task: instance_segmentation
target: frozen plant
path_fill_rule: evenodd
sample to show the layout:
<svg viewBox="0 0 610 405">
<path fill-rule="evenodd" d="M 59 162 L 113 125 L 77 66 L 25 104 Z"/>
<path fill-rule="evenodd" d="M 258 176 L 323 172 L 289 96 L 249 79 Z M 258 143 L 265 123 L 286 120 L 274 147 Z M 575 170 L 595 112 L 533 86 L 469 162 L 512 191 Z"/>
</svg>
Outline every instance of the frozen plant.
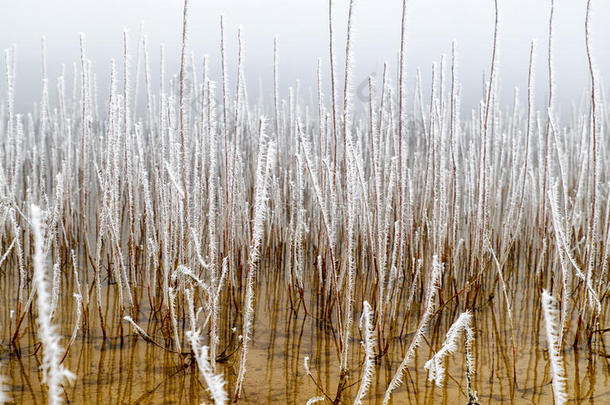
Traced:
<svg viewBox="0 0 610 405">
<path fill-rule="evenodd" d="M 191 330 L 186 332 L 186 336 L 192 348 L 194 357 L 197 363 L 199 369 L 206 383 L 211 397 L 213 398 L 215 405 L 223 405 L 227 403 L 228 397 L 224 386 L 225 382 L 220 374 L 214 374 L 210 361 L 216 361 L 208 356 L 208 347 L 201 344 L 200 340 L 201 340 L 199 331 Z"/>
<path fill-rule="evenodd" d="M 38 313 L 37 319 L 38 327 L 38 335 L 42 344 L 43 354 L 43 359 L 41 367 L 43 376 L 43 383 L 48 387 L 48 404 L 53 405 L 63 403 L 61 386 L 63 382 L 72 382 L 76 376 L 61 364 L 62 352 L 56 327 L 51 322 L 51 295 L 49 289 L 49 276 L 45 270 L 45 257 L 42 224 L 42 210 L 37 206 L 32 204 L 30 209 L 32 228 L 34 239 L 34 280 L 37 296 L 36 300 Z"/>
<path fill-rule="evenodd" d="M 469 405 L 477 402 L 477 394 L 472 388 L 472 384 L 475 367 L 475 362 L 473 353 L 474 335 L 474 331 L 472 327 L 472 316 L 470 312 L 466 311 L 460 315 L 447 332 L 445 341 L 440 350 L 437 351 L 432 358 L 425 363 L 424 368 L 428 370 L 429 376 L 429 380 L 435 382 L 437 386 L 441 387 L 446 373 L 445 358 L 456 351 L 458 348 L 458 341 L 463 333 L 465 342 L 466 373 L 468 389 Z"/>
<path fill-rule="evenodd" d="M 562 330 L 559 318 L 559 312 L 556 301 L 548 292 L 547 290 L 543 290 L 541 303 L 544 316 L 547 343 L 548 343 L 549 358 L 551 365 L 552 382 L 555 404 L 561 405 L 567 403 L 568 398 L 567 393 L 567 381 L 565 373 L 565 368 L 563 358 L 561 352 L 561 332 Z"/>
</svg>

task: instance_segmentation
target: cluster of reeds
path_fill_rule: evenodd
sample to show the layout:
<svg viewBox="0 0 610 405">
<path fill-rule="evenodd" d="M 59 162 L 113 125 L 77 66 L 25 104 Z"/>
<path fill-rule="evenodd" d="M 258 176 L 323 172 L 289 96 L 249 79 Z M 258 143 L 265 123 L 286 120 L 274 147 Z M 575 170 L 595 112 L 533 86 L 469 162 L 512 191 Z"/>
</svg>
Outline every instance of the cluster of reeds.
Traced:
<svg viewBox="0 0 610 405">
<path fill-rule="evenodd" d="M 275 42 L 273 103 L 249 99 L 245 73 L 246 51 L 240 30 L 235 83 L 230 83 L 223 22 L 221 18 L 221 78 L 211 78 L 207 56 L 200 63 L 188 46 L 188 3 L 185 7 L 179 75 L 167 77 L 163 46 L 159 68 L 152 67 L 146 35 L 133 42 L 125 32 L 123 62 L 111 61 L 110 83 L 99 83 L 87 54 L 85 35 L 80 37 L 81 57 L 71 75 L 65 70 L 53 85 L 47 76 L 43 41 L 41 99 L 27 116 L 15 113 L 16 49 L 5 51 L 6 92 L 0 111 L 0 209 L 1 283 L 19 287 L 9 308 L 16 320 L 2 334 L 7 348 L 18 353 L 24 318 L 36 317 L 45 360 L 43 369 L 50 402 L 59 402 L 61 380 L 72 376 L 61 364 L 63 355 L 51 323 L 61 297 L 74 297 L 76 320 L 67 351 L 78 334 L 92 335 L 94 326 L 105 337 L 126 335 L 128 323 L 146 341 L 173 353 L 186 367 L 196 363 L 216 404 L 238 400 L 247 386 L 248 348 L 256 336 L 253 328 L 259 279 L 280 273 L 294 315 L 312 316 L 334 336 L 340 379 L 335 387 L 324 386 L 306 361 L 306 370 L 322 395 L 309 400 L 339 403 L 355 393 L 354 403 L 365 403 L 372 378 L 395 338 L 405 343 L 403 361 L 390 365 L 393 373 L 382 402 L 389 404 L 433 319 L 443 317 L 447 306 L 463 313 L 447 334 L 447 342 L 426 365 L 437 384 L 443 382 L 444 358 L 458 349 L 458 337 L 464 331 L 469 401 L 475 404 L 473 343 L 477 309 L 490 304 L 507 313 L 511 331 L 505 343 L 512 347 L 513 384 L 517 383 L 513 315 L 514 285 L 523 284 L 539 295 L 543 287 L 551 289 L 561 305 L 556 317 L 550 296 L 542 294 L 556 399 L 565 398 L 558 370 L 562 347 L 583 342 L 595 345 L 610 285 L 608 277 L 610 226 L 608 113 L 591 51 L 588 12 L 586 33 L 591 82 L 589 97 L 566 118 L 559 115 L 553 99 L 552 16 L 549 25 L 549 89 L 547 109 L 537 112 L 534 103 L 534 42 L 531 47 L 526 105 L 517 97 L 507 109 L 499 103 L 498 6 L 496 1 L 494 45 L 490 71 L 479 107 L 461 110 L 457 44 L 453 43 L 451 56 L 433 65 L 431 93 L 425 97 L 419 74 L 413 91 L 406 86 L 406 0 L 403 9 L 397 84 L 387 63 L 380 80 L 368 79 L 369 100 L 364 113 L 357 113 L 353 93 L 353 33 L 357 23 L 357 5 L 350 1 L 344 67 L 336 66 L 332 0 L 329 4 L 330 64 L 318 63 L 317 101 L 307 102 L 297 84 L 283 99 L 279 91 L 279 41 Z M 234 363 L 236 375 L 222 377 L 215 368 L 218 361 Z M 351 338 L 361 335 L 363 364 L 354 360 Z M 119 308 L 110 312 L 103 293 L 108 289 L 119 296 Z M 157 69 L 161 81 L 157 92 L 152 88 L 151 77 Z M 98 85 L 110 88 L 107 100 L 98 98 Z M 44 284 L 52 267 L 51 288 Z M 413 334 L 407 328 L 414 320 L 417 326 Z"/>
</svg>

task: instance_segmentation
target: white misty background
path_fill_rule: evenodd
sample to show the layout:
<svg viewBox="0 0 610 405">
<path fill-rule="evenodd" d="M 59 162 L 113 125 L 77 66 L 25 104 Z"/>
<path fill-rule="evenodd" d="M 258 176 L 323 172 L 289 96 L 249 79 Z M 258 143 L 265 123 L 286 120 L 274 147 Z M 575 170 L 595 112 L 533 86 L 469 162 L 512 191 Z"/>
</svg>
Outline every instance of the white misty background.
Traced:
<svg viewBox="0 0 610 405">
<path fill-rule="evenodd" d="M 40 100 L 41 76 L 40 37 L 46 35 L 49 78 L 53 80 L 60 75 L 61 65 L 65 64 L 70 76 L 72 63 L 79 59 L 79 32 L 85 32 L 87 40 L 87 56 L 94 62 L 101 98 L 106 96 L 111 58 L 122 60 L 122 32 L 126 27 L 129 31 L 134 56 L 141 23 L 148 38 L 154 82 L 158 80 L 159 44 L 166 45 L 167 77 L 178 72 L 179 63 L 183 1 L 179 0 L 4 0 L 0 18 L 0 50 L 17 44 L 17 80 L 16 107 L 19 112 L 31 111 L 33 101 Z M 225 14 L 229 73 L 234 82 L 237 54 L 237 27 L 243 26 L 246 46 L 246 74 L 251 100 L 259 96 L 259 82 L 268 90 L 272 87 L 273 38 L 278 35 L 280 43 L 280 90 L 285 98 L 288 88 L 300 81 L 302 93 L 306 98 L 315 86 L 317 57 L 321 57 L 328 66 L 328 0 L 205 0 L 190 4 L 190 30 L 189 45 L 200 64 L 205 53 L 211 57 L 211 74 L 219 78 L 219 15 Z M 417 67 L 421 69 L 425 87 L 429 88 L 431 64 L 443 54 L 450 55 L 452 39 L 457 39 L 459 56 L 459 79 L 463 85 L 462 113 L 469 114 L 469 109 L 477 105 L 481 95 L 483 73 L 489 69 L 493 36 L 493 0 L 409 0 L 407 22 L 407 80 L 412 90 Z M 511 103 L 515 86 L 520 87 L 521 101 L 525 103 L 525 95 L 530 41 L 537 38 L 537 102 L 543 109 L 545 104 L 547 35 L 550 0 L 500 0 L 500 66 L 502 103 Z M 573 102 L 578 102 L 588 87 L 588 75 L 584 43 L 585 0 L 555 0 L 554 62 L 557 110 L 565 115 Z M 385 60 L 395 71 L 400 37 L 401 0 L 363 0 L 356 3 L 355 86 L 373 72 L 381 72 Z M 593 55 L 602 77 L 610 75 L 610 0 L 594 0 L 592 16 Z M 336 57 L 338 66 L 342 66 L 342 59 L 348 0 L 334 0 Z M 3 76 L 0 88 L 4 92 L 5 81 Z"/>
</svg>

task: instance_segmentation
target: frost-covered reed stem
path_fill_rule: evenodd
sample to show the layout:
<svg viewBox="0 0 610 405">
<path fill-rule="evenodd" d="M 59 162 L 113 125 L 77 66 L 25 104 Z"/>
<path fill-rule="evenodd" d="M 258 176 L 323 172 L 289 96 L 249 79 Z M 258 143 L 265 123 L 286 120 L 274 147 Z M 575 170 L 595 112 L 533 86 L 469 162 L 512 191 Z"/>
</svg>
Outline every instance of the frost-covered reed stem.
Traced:
<svg viewBox="0 0 610 405">
<path fill-rule="evenodd" d="M 532 40 L 530 48 L 528 75 L 527 106 L 526 137 L 524 141 L 525 147 L 523 168 L 521 182 L 521 188 L 518 209 L 518 220 L 514 226 L 519 226 L 521 222 L 523 204 L 525 193 L 526 178 L 528 170 L 529 156 L 529 144 L 530 136 L 534 119 L 534 93 L 535 77 L 534 73 L 535 67 L 535 52 L 536 42 Z"/>
<path fill-rule="evenodd" d="M 551 115 L 553 111 L 554 82 L 553 77 L 552 48 L 553 41 L 553 27 L 554 5 L 554 0 L 551 0 L 551 4 L 550 11 L 548 29 L 548 51 L 547 55 L 548 61 L 548 73 L 549 85 L 548 92 L 547 119 L 544 138 L 543 182 L 542 195 L 542 218 L 541 223 L 542 229 L 546 229 L 546 194 L 548 181 L 549 151 L 549 136 Z"/>
<path fill-rule="evenodd" d="M 76 339 L 80 326 L 82 315 L 82 310 L 83 306 L 82 303 L 83 301 L 81 293 L 74 293 L 73 296 L 75 300 L 76 304 L 75 313 L 75 320 L 73 329 L 72 334 L 66 348 L 62 361 L 67 355 L 72 345 Z"/>
<path fill-rule="evenodd" d="M 217 207 L 217 194 L 218 184 L 217 161 L 216 112 L 214 102 L 214 84 L 208 80 L 206 84 L 207 102 L 207 124 L 206 129 L 209 147 L 208 207 L 208 227 L 209 249 L 209 265 L 211 269 L 211 277 L 213 289 L 218 287 L 218 236 L 216 227 Z M 218 342 L 218 297 L 219 291 L 213 297 L 210 337 L 210 356 L 213 360 L 211 369 L 215 370 L 216 349 Z"/>
<path fill-rule="evenodd" d="M 230 221 L 233 219 L 233 214 L 235 202 L 234 197 L 237 169 L 237 163 L 236 165 L 240 128 L 240 122 L 241 118 L 240 113 L 243 107 L 244 102 L 242 97 L 240 97 L 244 91 L 244 41 L 241 26 L 238 30 L 238 53 L 236 87 L 234 106 L 234 130 L 232 142 L 233 144 L 233 153 L 230 161 L 231 163 L 229 176 L 230 180 L 229 196 L 228 205 L 229 213 L 228 217 Z"/>
<path fill-rule="evenodd" d="M 213 400 L 215 405 L 223 405 L 227 403 L 228 397 L 224 386 L 225 382 L 220 374 L 214 374 L 212 367 L 210 363 L 215 362 L 214 358 L 208 357 L 208 347 L 203 345 L 202 345 L 199 331 L 191 330 L 186 332 L 186 336 L 193 350 L 193 353 L 199 369 L 205 381 L 208 388 L 208 391 Z"/>
<path fill-rule="evenodd" d="M 152 342 L 152 338 L 138 325 L 137 324 L 130 316 L 124 316 L 124 320 L 131 324 L 138 334 L 146 340 L 151 340 Z"/>
<path fill-rule="evenodd" d="M 234 395 L 235 399 L 239 398 L 241 391 L 246 369 L 246 360 L 249 340 L 252 332 L 254 311 L 254 291 L 256 280 L 256 276 L 260 260 L 260 252 L 265 229 L 264 224 L 267 210 L 268 190 L 269 177 L 275 157 L 275 146 L 273 142 L 267 140 L 267 136 L 265 130 L 265 120 L 262 116 L 259 121 L 259 151 L 256 175 L 256 182 L 254 208 L 254 214 L 252 232 L 252 237 L 249 254 L 245 301 L 244 306 L 245 310 L 242 334 L 242 349 L 240 359 L 240 363 Z"/>
<path fill-rule="evenodd" d="M 346 272 L 347 282 L 345 294 L 345 321 L 343 325 L 341 362 L 340 369 L 343 376 L 347 373 L 349 349 L 349 342 L 353 320 L 353 310 L 354 288 L 356 273 L 356 232 L 357 220 L 356 197 L 356 184 L 355 163 L 352 151 L 351 139 L 348 139 L 346 152 L 347 200 L 347 267 Z"/>
<path fill-rule="evenodd" d="M 404 117 L 403 112 L 403 106 L 405 90 L 406 51 L 406 22 L 407 0 L 402 0 L 401 27 L 400 49 L 399 60 L 398 97 L 398 169 L 399 177 L 398 184 L 402 185 L 402 177 L 401 179 L 403 162 L 402 161 L 403 153 L 402 149 L 403 121 Z M 399 204 L 402 205 L 402 189 L 400 195 L 400 200 Z"/>
<path fill-rule="evenodd" d="M 480 175 L 479 188 L 478 213 L 477 230 L 479 234 L 479 240 L 481 249 L 483 242 L 482 235 L 487 232 L 486 228 L 487 224 L 487 185 L 489 180 L 487 170 L 488 162 L 487 149 L 490 111 L 495 89 L 495 83 L 497 67 L 498 34 L 499 28 L 499 19 L 498 0 L 494 0 L 494 13 L 495 17 L 493 43 L 490 73 L 490 77 L 487 90 L 484 113 L 482 119 L 481 154 L 479 171 Z"/>
<path fill-rule="evenodd" d="M 345 65 L 344 88 L 343 111 L 343 143 L 344 163 L 347 164 L 347 137 L 352 135 L 350 130 L 351 122 L 351 92 L 351 79 L 353 67 L 353 50 L 354 22 L 354 0 L 350 0 L 348 15 L 348 23 L 345 53 Z"/>
<path fill-rule="evenodd" d="M 330 68 L 331 90 L 332 127 L 332 132 L 334 140 L 333 153 L 334 153 L 333 160 L 333 187 L 336 188 L 336 174 L 337 170 L 336 166 L 337 162 L 337 129 L 336 96 L 335 69 L 334 55 L 333 26 L 333 0 L 329 0 L 328 12 L 329 22 L 329 46 Z"/>
<path fill-rule="evenodd" d="M 363 302 L 363 312 L 360 321 L 360 328 L 364 336 L 363 346 L 365 353 L 365 357 L 360 386 L 358 392 L 354 401 L 354 405 L 361 405 L 367 393 L 375 372 L 375 354 L 374 350 L 375 344 L 375 332 L 373 322 L 373 312 L 370 304 L 366 301 Z"/>
<path fill-rule="evenodd" d="M 228 122 L 227 118 L 228 112 L 228 80 L 226 64 L 226 54 L 224 34 L 224 16 L 220 15 L 220 41 L 221 63 L 222 76 L 223 110 L 223 133 L 225 177 L 225 185 L 224 183 L 225 193 L 228 193 L 229 188 L 228 185 L 228 153 L 227 140 Z M 225 197 L 228 201 L 228 196 Z"/>
<path fill-rule="evenodd" d="M 383 403 L 385 405 L 389 403 L 392 392 L 402 384 L 402 377 L 408 365 L 414 356 L 416 348 L 419 346 L 435 309 L 435 299 L 436 291 L 440 286 L 441 281 L 443 264 L 439 260 L 436 254 L 433 259 L 429 283 L 426 292 L 426 297 L 424 311 L 416 332 L 403 360 L 399 366 L 385 393 Z"/>
<path fill-rule="evenodd" d="M 325 398 L 321 396 L 317 396 L 309 399 L 308 400 L 306 403 L 306 405 L 312 405 L 319 402 L 324 402 L 325 400 Z"/>
<path fill-rule="evenodd" d="M 568 262 L 567 256 L 563 248 L 563 220 L 559 212 L 558 189 L 558 182 L 548 191 L 548 196 L 551 208 L 551 219 L 557 243 L 557 248 L 562 277 L 563 297 L 570 297 L 570 287 L 571 277 L 569 271 L 571 266 Z M 567 300 L 562 300 L 561 307 L 561 341 L 563 341 L 563 333 L 567 325 Z"/>
<path fill-rule="evenodd" d="M 32 230 L 34 238 L 34 255 L 33 259 L 34 273 L 33 279 L 37 295 L 37 311 L 38 335 L 42 344 L 43 352 L 42 370 L 43 382 L 48 388 L 48 403 L 52 405 L 63 403 L 62 392 L 62 382 L 71 382 L 75 379 L 75 375 L 61 365 L 62 351 L 59 340 L 60 336 L 56 333 L 56 328 L 51 322 L 51 295 L 49 291 L 49 278 L 45 270 L 45 258 L 42 225 L 42 212 L 38 206 L 32 204 L 30 210 L 31 216 Z"/>
<path fill-rule="evenodd" d="M 567 382 L 563 358 L 561 352 L 561 327 L 559 319 L 559 312 L 557 308 L 556 300 L 545 290 L 543 290 L 541 302 L 545 321 L 546 337 L 548 345 L 549 355 L 551 366 L 552 383 L 555 403 L 561 405 L 567 403 L 568 398 L 567 393 Z"/>
<path fill-rule="evenodd" d="M 174 338 L 175 345 L 178 352 L 182 352 L 178 327 L 178 323 L 176 311 L 176 303 L 177 293 L 173 287 L 169 287 L 168 291 L 169 303 L 169 309 L 171 322 L 173 330 Z"/>
<path fill-rule="evenodd" d="M 586 51 L 591 82 L 590 117 L 591 148 L 592 164 L 593 168 L 591 172 L 591 191 L 589 223 L 587 239 L 588 240 L 587 265 L 585 275 L 585 285 L 589 285 L 593 275 L 593 270 L 596 265 L 598 222 L 599 218 L 597 193 L 600 167 L 597 156 L 599 147 L 598 142 L 598 125 L 597 94 L 596 90 L 597 84 L 597 80 L 592 53 L 590 29 L 591 9 L 591 0 L 587 0 L 585 27 L 585 37 Z M 591 304 L 593 298 L 589 295 L 589 303 Z"/>
<path fill-rule="evenodd" d="M 188 7 L 188 0 L 184 0 L 183 17 L 181 55 L 179 85 L 179 123 L 181 154 L 182 184 L 184 190 L 183 201 L 185 216 L 188 225 L 190 221 L 189 216 L 189 203 L 187 175 L 187 158 L 185 134 L 184 119 L 184 89 L 185 67 L 187 35 Z M 188 231 L 183 234 L 188 235 Z"/>
<path fill-rule="evenodd" d="M 86 145 L 88 130 L 87 132 L 88 112 L 88 94 L 87 90 L 88 86 L 86 71 L 85 40 L 85 35 L 81 33 L 80 36 L 81 82 L 81 95 L 82 109 L 81 132 L 81 148 L 79 174 L 80 192 L 80 210 L 81 220 L 83 227 L 83 233 L 87 238 L 86 225 L 86 194 L 87 188 L 85 185 L 87 180 L 86 167 L 87 162 L 86 159 L 87 152 Z"/>
<path fill-rule="evenodd" d="M 469 403 L 476 403 L 477 399 L 477 395 L 472 386 L 472 382 L 475 370 L 475 361 L 473 353 L 474 335 L 474 331 L 472 327 L 472 316 L 470 312 L 466 311 L 460 315 L 447 332 L 445 341 L 440 349 L 434 354 L 432 358 L 425 363 L 424 368 L 428 370 L 430 381 L 434 381 L 437 386 L 441 387 L 446 373 L 445 358 L 456 351 L 458 347 L 458 341 L 461 335 L 464 334 L 465 344 L 465 354 L 467 373 L 467 379 Z"/>
<path fill-rule="evenodd" d="M 60 263 L 56 262 L 53 267 L 52 276 L 52 285 L 51 308 L 51 316 L 53 316 L 57 307 L 58 302 L 59 298 L 61 283 L 61 276 Z"/>
</svg>

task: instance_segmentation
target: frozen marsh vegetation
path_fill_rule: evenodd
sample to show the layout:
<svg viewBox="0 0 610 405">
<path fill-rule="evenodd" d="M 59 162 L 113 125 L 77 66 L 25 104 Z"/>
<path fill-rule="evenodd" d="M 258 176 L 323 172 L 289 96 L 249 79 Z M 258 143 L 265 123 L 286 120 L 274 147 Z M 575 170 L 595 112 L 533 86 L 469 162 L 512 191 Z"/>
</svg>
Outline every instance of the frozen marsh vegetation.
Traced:
<svg viewBox="0 0 610 405">
<path fill-rule="evenodd" d="M 329 47 L 318 61 L 317 85 L 308 98 L 297 84 L 286 94 L 280 93 L 280 38 L 274 40 L 273 85 L 254 102 L 246 78 L 246 34 L 238 30 L 236 67 L 229 66 L 225 20 L 220 16 L 220 60 L 197 56 L 189 44 L 189 3 L 184 0 L 179 67 L 166 65 L 163 46 L 158 67 L 151 64 L 151 47 L 145 35 L 134 38 L 123 32 L 123 56 L 111 62 L 108 84 L 97 79 L 84 34 L 80 36 L 80 60 L 56 78 L 47 78 L 45 44 L 42 40 L 40 96 L 28 114 L 17 114 L 15 104 L 19 68 L 16 47 L 5 50 L 4 88 L 0 110 L 0 403 L 320 403 L 337 404 L 448 403 L 609 403 L 610 242 L 610 114 L 592 44 L 592 0 L 587 0 L 583 32 L 590 82 L 582 102 L 560 115 L 553 66 L 554 0 L 550 0 L 547 42 L 531 43 L 525 105 L 517 95 L 510 106 L 500 103 L 502 68 L 500 53 L 502 1 L 494 0 L 492 51 L 480 103 L 472 108 L 462 107 L 458 44 L 453 41 L 451 54 L 433 65 L 430 94 L 425 94 L 419 74 L 414 89 L 406 85 L 407 1 L 403 0 L 397 64 L 385 63 L 381 76 L 366 80 L 367 101 L 357 99 L 353 73 L 358 26 L 358 0 L 351 0 L 346 11 L 327 2 Z M 540 110 L 535 103 L 535 46 L 548 48 L 546 105 Z M 347 27 L 334 23 L 337 12 L 346 14 Z M 220 78 L 210 75 L 210 65 L 220 65 Z M 335 40 L 339 29 L 345 29 L 345 44 Z M 98 97 L 100 87 L 108 88 L 108 98 Z M 159 88 L 153 88 L 153 74 L 159 77 Z M 336 63 L 341 52 L 346 65 Z"/>
</svg>

